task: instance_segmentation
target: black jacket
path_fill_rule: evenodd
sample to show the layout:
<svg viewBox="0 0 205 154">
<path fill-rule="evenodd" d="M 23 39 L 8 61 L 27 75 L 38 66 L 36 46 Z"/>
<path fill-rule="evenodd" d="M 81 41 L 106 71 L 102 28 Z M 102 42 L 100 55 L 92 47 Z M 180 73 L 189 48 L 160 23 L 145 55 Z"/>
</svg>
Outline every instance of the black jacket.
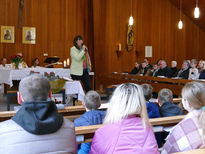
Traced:
<svg viewBox="0 0 205 154">
<path fill-rule="evenodd" d="M 169 78 L 172 77 L 172 73 L 171 69 L 167 66 L 165 67 L 166 68 L 160 69 L 156 72 L 155 76 L 164 76 Z"/>
</svg>

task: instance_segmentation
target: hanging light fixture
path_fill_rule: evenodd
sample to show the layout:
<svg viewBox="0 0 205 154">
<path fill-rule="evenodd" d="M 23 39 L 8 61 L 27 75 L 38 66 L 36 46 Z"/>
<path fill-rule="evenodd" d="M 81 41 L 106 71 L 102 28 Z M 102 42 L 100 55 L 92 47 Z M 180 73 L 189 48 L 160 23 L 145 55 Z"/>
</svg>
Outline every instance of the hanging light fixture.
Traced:
<svg viewBox="0 0 205 154">
<path fill-rule="evenodd" d="M 134 21 L 133 19 L 132 12 L 132 0 L 131 1 L 131 16 L 129 18 L 129 25 L 132 26 Z"/>
<path fill-rule="evenodd" d="M 200 13 L 198 5 L 198 0 L 196 0 L 196 6 L 194 12 L 194 18 L 199 18 Z"/>
<path fill-rule="evenodd" d="M 181 19 L 181 14 L 182 4 L 182 0 L 180 0 L 180 20 L 178 24 L 178 28 L 181 29 L 183 28 L 183 23 Z"/>
</svg>

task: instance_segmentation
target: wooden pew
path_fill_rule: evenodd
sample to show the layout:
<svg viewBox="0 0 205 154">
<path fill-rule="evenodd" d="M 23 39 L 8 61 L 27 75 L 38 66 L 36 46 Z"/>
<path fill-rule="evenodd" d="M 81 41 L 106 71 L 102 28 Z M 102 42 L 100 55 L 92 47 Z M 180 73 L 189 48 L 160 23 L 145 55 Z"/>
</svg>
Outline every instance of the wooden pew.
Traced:
<svg viewBox="0 0 205 154">
<path fill-rule="evenodd" d="M 156 77 L 142 76 L 133 75 L 116 73 L 111 73 L 109 74 L 100 74 L 99 77 L 103 79 L 102 82 L 104 85 L 104 86 L 108 87 L 109 85 L 125 83 L 131 82 L 135 83 L 140 84 L 146 83 L 151 84 L 154 90 L 154 92 L 158 92 L 163 88 L 167 88 L 172 90 L 174 95 L 176 95 L 180 96 L 181 94 L 181 90 L 186 83 L 193 81 L 194 80 L 181 79 L 163 78 Z"/>
<path fill-rule="evenodd" d="M 182 152 L 172 153 L 175 154 L 205 154 L 205 149 L 196 149 L 194 150 L 193 150 Z"/>
<path fill-rule="evenodd" d="M 69 106 L 62 110 L 58 110 L 58 112 L 66 118 L 70 119 L 74 119 L 79 117 L 84 113 L 86 112 L 85 108 L 82 106 Z M 16 113 L 16 111 L 3 111 L 1 112 L 0 113 L 0 122 L 7 120 L 13 117 Z"/>
<path fill-rule="evenodd" d="M 103 126 L 104 125 L 92 125 L 90 126 L 86 126 L 76 127 L 75 130 L 76 136 L 83 136 L 84 140 L 77 143 L 86 142 L 91 142 L 93 137 L 96 130 Z M 186 115 L 183 115 L 179 116 L 166 117 L 160 118 L 155 118 L 149 119 L 150 122 L 152 126 L 162 126 L 164 127 L 173 126 L 175 125 L 182 120 L 185 116 Z"/>
</svg>

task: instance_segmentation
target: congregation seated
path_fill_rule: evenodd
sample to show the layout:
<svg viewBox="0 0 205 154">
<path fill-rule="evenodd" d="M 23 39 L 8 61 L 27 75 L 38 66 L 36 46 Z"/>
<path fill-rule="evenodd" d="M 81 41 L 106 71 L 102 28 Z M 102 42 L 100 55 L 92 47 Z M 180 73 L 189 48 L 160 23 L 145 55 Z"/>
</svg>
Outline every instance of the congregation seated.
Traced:
<svg viewBox="0 0 205 154">
<path fill-rule="evenodd" d="M 177 72 L 178 71 L 177 66 L 177 62 L 175 61 L 171 61 L 171 65 L 172 77 L 174 77 L 174 76 Z"/>
<path fill-rule="evenodd" d="M 143 62 L 145 62 L 147 67 L 147 68 L 152 69 L 152 65 L 150 64 L 148 59 L 146 57 Z"/>
<path fill-rule="evenodd" d="M 197 68 L 200 74 L 205 68 L 205 61 L 204 60 L 200 60 L 197 66 Z"/>
<path fill-rule="evenodd" d="M 175 76 L 183 79 L 188 79 L 189 75 L 189 62 L 186 60 L 184 60 L 184 61 L 181 68 L 177 73 Z"/>
<path fill-rule="evenodd" d="M 138 154 L 147 153 L 158 154 L 158 147 L 150 124 L 148 120 L 146 108 L 145 100 L 143 96 L 143 91 L 140 85 L 132 83 L 128 83 L 126 84 L 122 84 L 117 87 L 114 92 L 110 100 L 110 104 L 107 110 L 107 112 L 104 120 L 104 124 L 101 128 L 96 131 L 92 142 L 90 154 L 103 153 L 121 153 Z"/>
<path fill-rule="evenodd" d="M 158 64 L 159 65 L 159 69 L 156 73 L 155 76 L 162 76 L 170 78 L 172 75 L 172 71 L 171 70 L 167 65 L 166 61 L 164 60 L 160 60 Z"/>
<path fill-rule="evenodd" d="M 201 60 L 200 60 L 198 65 L 198 69 L 200 74 L 199 77 L 199 79 L 205 79 L 205 61 Z"/>
<path fill-rule="evenodd" d="M 140 69 L 140 64 L 141 63 L 137 62 L 136 61 L 135 66 L 130 73 L 131 74 L 138 74 L 138 73 Z"/>
<path fill-rule="evenodd" d="M 152 102 L 150 102 L 150 100 L 152 97 L 153 88 L 152 87 L 150 84 L 142 84 L 141 87 L 142 85 L 143 92 L 146 102 L 146 106 L 148 114 L 148 117 L 151 118 L 156 118 L 161 117 L 160 114 L 159 110 L 157 105 Z"/>
<path fill-rule="evenodd" d="M 142 62 L 140 68 L 139 72 L 137 73 L 140 75 L 145 76 L 149 76 L 149 75 L 151 71 L 151 69 L 147 66 L 146 62 Z"/>
<path fill-rule="evenodd" d="M 20 68 L 19 66 L 20 69 L 21 67 L 24 68 L 28 68 L 28 66 L 24 60 L 20 63 L 19 64 Z M 23 60 L 23 54 L 21 53 L 17 53 L 16 56 L 18 56 L 22 58 Z M 15 68 L 15 65 L 12 61 L 11 63 L 13 68 Z"/>
<path fill-rule="evenodd" d="M 182 90 L 182 103 L 184 108 L 189 112 L 184 119 L 173 128 L 168 136 L 166 140 L 166 142 L 163 147 L 162 154 L 167 154 L 176 152 L 189 151 L 187 150 L 197 149 L 205 147 L 205 138 L 204 140 L 205 134 L 204 135 L 205 129 L 205 125 L 204 121 L 205 115 L 205 93 L 204 95 L 205 88 L 205 84 L 201 82 L 190 82 L 186 84 Z"/>
<path fill-rule="evenodd" d="M 22 97 L 23 102 L 20 110 L 14 115 L 12 119 L 5 121 L 0 123 L 0 140 L 2 141 L 0 145 L 0 153 L 4 154 L 8 153 L 12 154 L 29 153 L 76 153 L 76 145 L 74 124 L 70 121 L 62 117 L 58 112 L 55 103 L 49 100 L 48 98 L 50 90 L 50 86 L 49 81 L 45 78 L 39 75 L 32 75 L 21 79 L 19 86 L 19 91 Z"/>
<path fill-rule="evenodd" d="M 196 59 L 192 59 L 191 62 L 191 68 L 189 70 L 189 75 L 188 79 L 191 80 L 195 80 L 199 78 L 199 73 L 197 68 L 196 68 L 198 61 Z"/>
<path fill-rule="evenodd" d="M 40 67 L 39 63 L 39 59 L 38 58 L 34 58 L 32 62 L 32 66 L 30 67 L 35 68 L 36 68 Z"/>
<path fill-rule="evenodd" d="M 6 68 L 7 60 L 6 58 L 2 58 L 1 61 L 0 68 Z"/>
<path fill-rule="evenodd" d="M 74 120 L 74 123 L 75 127 L 84 126 L 93 125 L 102 124 L 105 116 L 105 111 L 99 110 L 97 110 L 100 106 L 101 105 L 100 102 L 101 101 L 100 96 L 96 91 L 88 91 L 85 96 L 84 99 L 83 106 L 85 107 L 86 111 L 81 117 Z M 88 154 L 90 150 L 91 144 L 92 143 L 82 143 L 79 148 L 78 151 L 79 154 L 86 153 L 84 154 Z"/>
<path fill-rule="evenodd" d="M 158 65 L 159 64 L 155 63 L 152 68 L 150 72 L 150 75 L 148 76 L 157 76 L 155 75 L 159 69 Z"/>
<path fill-rule="evenodd" d="M 159 110 L 162 117 L 174 116 L 178 115 L 182 115 L 184 114 L 182 109 L 177 105 L 173 103 L 173 94 L 171 90 L 169 89 L 164 88 L 160 90 L 158 94 L 158 102 L 160 107 Z"/>
</svg>

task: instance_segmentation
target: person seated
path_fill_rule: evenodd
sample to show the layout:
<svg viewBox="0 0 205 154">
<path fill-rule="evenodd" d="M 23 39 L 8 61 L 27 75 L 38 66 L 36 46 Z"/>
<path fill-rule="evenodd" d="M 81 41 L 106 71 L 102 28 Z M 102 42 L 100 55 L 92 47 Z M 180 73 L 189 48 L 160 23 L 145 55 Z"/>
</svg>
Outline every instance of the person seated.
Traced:
<svg viewBox="0 0 205 154">
<path fill-rule="evenodd" d="M 148 113 L 148 117 L 151 118 L 157 118 L 161 117 L 160 114 L 159 110 L 157 105 L 152 102 L 150 102 L 150 100 L 152 97 L 153 88 L 152 87 L 150 84 L 144 84 L 140 85 L 142 86 L 144 96 L 146 101 L 146 105 Z"/>
<path fill-rule="evenodd" d="M 199 73 L 197 68 L 196 68 L 198 61 L 196 59 L 192 59 L 191 62 L 191 68 L 189 70 L 189 75 L 188 79 L 191 80 L 195 80 L 199 78 Z"/>
<path fill-rule="evenodd" d="M 141 63 L 137 62 L 136 61 L 135 66 L 130 73 L 131 74 L 138 74 L 138 73 L 140 69 L 140 64 Z"/>
<path fill-rule="evenodd" d="M 205 68 L 205 61 L 204 60 L 200 60 L 198 64 L 197 68 L 200 74 Z"/>
<path fill-rule="evenodd" d="M 200 60 L 198 65 L 198 69 L 200 74 L 199 77 L 199 79 L 205 79 L 205 61 L 201 60 Z"/>
<path fill-rule="evenodd" d="M 20 69 L 21 67 L 24 68 L 28 68 L 28 66 L 24 60 L 20 63 L 19 64 L 20 68 L 19 66 Z M 23 54 L 21 53 L 17 53 L 16 56 L 20 56 L 23 60 Z M 11 63 L 13 67 L 14 68 L 15 68 L 15 64 L 13 63 Z"/>
<path fill-rule="evenodd" d="M 175 61 L 171 61 L 171 67 L 172 73 L 172 77 L 174 77 L 174 76 L 178 70 L 177 67 L 177 62 Z"/>
<path fill-rule="evenodd" d="M 159 110 L 162 117 L 174 116 L 178 115 L 182 115 L 184 114 L 182 109 L 177 105 L 173 103 L 173 94 L 171 90 L 169 89 L 164 88 L 160 90 L 158 94 L 158 102 L 160 107 Z"/>
<path fill-rule="evenodd" d="M 141 86 L 143 90 L 144 97 L 146 101 L 146 106 L 148 114 L 148 117 L 151 118 L 157 118 L 161 117 L 160 114 L 158 106 L 149 100 L 153 97 L 152 96 L 153 89 L 152 86 L 149 84 L 142 84 Z M 161 132 L 157 132 L 156 134 L 155 132 L 155 137 L 157 141 L 158 146 L 161 147 L 162 145 L 162 136 Z"/>
<path fill-rule="evenodd" d="M 170 78 L 172 75 L 172 71 L 171 70 L 167 65 L 166 61 L 164 60 L 160 60 L 158 64 L 159 65 L 159 69 L 155 75 L 156 76 L 162 76 Z"/>
<path fill-rule="evenodd" d="M 144 62 L 142 62 L 141 65 L 140 69 L 138 73 L 139 74 L 145 76 L 149 76 L 149 75 L 151 71 L 151 69 L 146 66 L 148 65 Z"/>
<path fill-rule="evenodd" d="M 204 121 L 205 117 L 205 84 L 201 82 L 197 82 L 193 81 L 195 82 L 190 82 L 185 85 L 182 90 L 182 102 L 183 106 L 188 112 L 188 113 L 185 118 L 174 127 L 169 134 L 164 145 L 162 152 L 162 154 L 166 154 L 170 153 L 181 152 L 201 148 L 205 146 L 204 138 L 205 136 L 204 131 L 205 133 L 205 125 Z"/>
<path fill-rule="evenodd" d="M 97 110 L 100 106 L 100 100 L 101 102 L 100 95 L 95 91 L 88 91 L 85 96 L 84 99 L 83 106 L 85 107 L 86 111 L 81 117 L 74 120 L 74 123 L 75 127 L 84 126 L 93 125 L 102 124 L 105 116 L 106 111 Z M 86 153 L 87 154 L 89 153 L 91 145 L 91 143 L 83 143 L 80 146 L 79 150 L 78 148 L 78 154 Z"/>
<path fill-rule="evenodd" d="M 39 60 L 40 59 L 36 58 L 32 61 L 32 68 L 35 68 L 40 67 L 39 64 Z"/>
<path fill-rule="evenodd" d="M 140 85 L 132 83 L 125 83 L 127 84 L 122 84 L 117 87 L 114 92 L 110 100 L 110 104 L 107 111 L 104 121 L 104 126 L 100 128 L 96 131 L 92 142 L 90 154 L 95 154 L 99 153 L 104 154 L 118 153 L 131 154 L 143 154 L 141 153 L 159 154 L 157 144 L 150 124 L 147 115 L 146 107 L 145 102 L 143 95 L 143 91 Z"/>
<path fill-rule="evenodd" d="M 1 68 L 6 68 L 7 60 L 6 58 L 2 58 L 1 61 L 0 69 Z"/>
<path fill-rule="evenodd" d="M 189 75 L 189 62 L 186 60 L 184 60 L 184 61 L 181 68 L 177 73 L 175 76 L 179 78 L 186 79 L 188 79 Z"/>
<path fill-rule="evenodd" d="M 22 106 L 14 116 L 12 119 L 5 121 L 0 123 L 0 140 L 3 141 L 0 145 L 0 154 L 7 153 L 13 154 L 16 153 L 70 153 L 76 153 L 76 141 L 74 125 L 71 121 L 64 118 L 58 112 L 55 103 L 48 99 L 50 90 L 50 85 L 48 80 L 40 75 L 32 75 L 22 79 L 19 84 L 19 91 L 21 95 L 23 101 Z"/>
<path fill-rule="evenodd" d="M 148 59 L 146 58 L 145 57 L 144 61 L 146 64 L 146 66 L 150 69 L 152 69 L 152 65 L 150 64 Z"/>
<path fill-rule="evenodd" d="M 155 63 L 152 68 L 150 73 L 149 76 L 155 76 L 156 73 L 159 69 L 158 65 L 159 64 Z"/>
</svg>

